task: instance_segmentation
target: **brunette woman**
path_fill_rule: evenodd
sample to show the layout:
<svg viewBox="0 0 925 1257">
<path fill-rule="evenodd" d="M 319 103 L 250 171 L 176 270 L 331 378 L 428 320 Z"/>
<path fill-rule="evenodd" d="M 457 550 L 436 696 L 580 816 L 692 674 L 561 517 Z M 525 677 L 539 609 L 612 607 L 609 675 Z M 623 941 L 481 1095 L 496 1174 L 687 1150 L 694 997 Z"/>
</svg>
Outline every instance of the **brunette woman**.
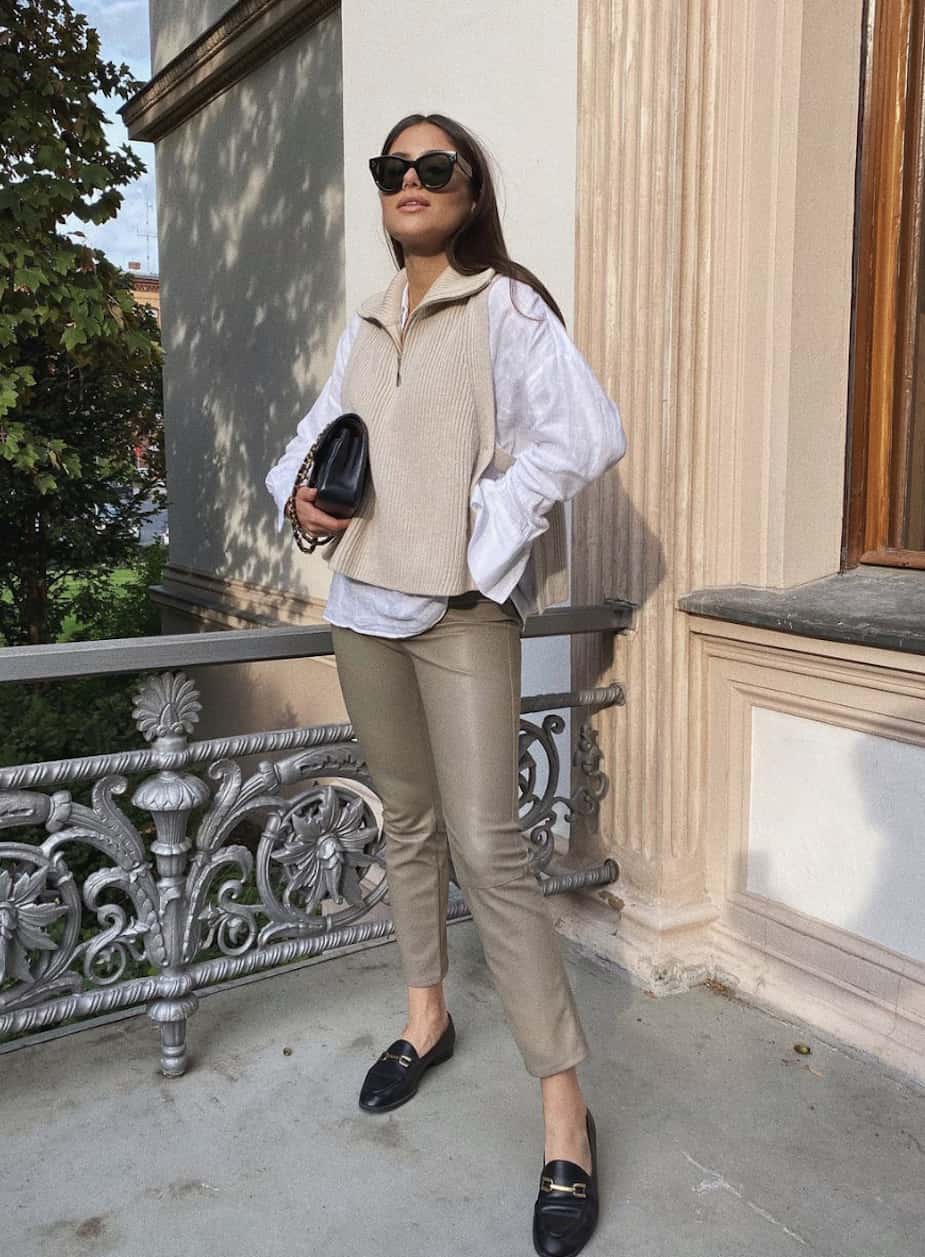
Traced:
<svg viewBox="0 0 925 1257">
<path fill-rule="evenodd" d="M 398 121 L 369 163 L 397 270 L 388 286 L 358 306 L 340 339 L 331 376 L 267 479 L 283 528 L 285 508 L 302 536 L 322 540 L 333 577 L 326 607 L 345 704 L 382 804 L 389 893 L 408 997 L 408 1022 L 369 1069 L 358 1096 L 361 1109 L 376 1115 L 409 1101 L 425 1071 L 453 1055 L 456 1031 L 442 991 L 447 968 L 446 914 L 451 867 L 478 929 L 488 967 L 527 1071 L 540 1080 L 545 1126 L 542 1172 L 533 1211 L 533 1241 L 539 1255 L 570 1257 L 585 1245 L 597 1220 L 596 1131 L 575 1072 L 589 1050 L 545 898 L 529 866 L 517 807 L 522 625 L 527 615 L 568 598 L 563 502 L 620 460 L 627 446 L 618 411 L 571 340 L 556 302 L 537 277 L 507 256 L 487 156 L 471 132 L 443 114 L 413 114 Z M 344 412 L 357 412 L 368 426 L 371 480 L 359 509 L 348 521 L 328 515 L 314 504 L 316 490 L 292 486 L 306 450 L 325 425 Z"/>
</svg>

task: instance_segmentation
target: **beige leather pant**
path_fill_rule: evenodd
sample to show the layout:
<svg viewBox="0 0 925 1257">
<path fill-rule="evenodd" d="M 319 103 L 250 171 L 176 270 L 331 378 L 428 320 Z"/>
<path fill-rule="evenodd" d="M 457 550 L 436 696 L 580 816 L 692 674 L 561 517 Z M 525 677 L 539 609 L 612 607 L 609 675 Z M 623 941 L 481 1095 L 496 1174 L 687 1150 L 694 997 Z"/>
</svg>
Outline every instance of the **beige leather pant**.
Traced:
<svg viewBox="0 0 925 1257">
<path fill-rule="evenodd" d="M 528 853 L 517 819 L 521 653 L 520 621 L 512 602 L 501 605 L 474 593 L 451 599 L 445 616 L 431 628 L 411 638 L 391 639 L 331 626 L 344 702 L 383 805 L 386 865 L 390 900 L 405 981 L 418 988 L 441 982 L 447 972 L 448 855 L 477 928 L 491 976 L 528 1072 L 540 1078 L 572 1067 L 590 1055 L 546 898 L 528 866 Z"/>
</svg>

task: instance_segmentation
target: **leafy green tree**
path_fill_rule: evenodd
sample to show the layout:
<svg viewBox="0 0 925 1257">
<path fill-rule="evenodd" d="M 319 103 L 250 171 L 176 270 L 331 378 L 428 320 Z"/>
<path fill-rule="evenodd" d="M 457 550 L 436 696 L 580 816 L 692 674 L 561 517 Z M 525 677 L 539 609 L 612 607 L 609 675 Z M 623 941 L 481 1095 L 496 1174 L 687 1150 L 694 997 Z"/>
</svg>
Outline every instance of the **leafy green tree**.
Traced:
<svg viewBox="0 0 925 1257">
<path fill-rule="evenodd" d="M 154 312 L 134 301 L 131 277 L 86 243 L 83 232 L 64 230 L 69 215 L 86 223 L 103 224 L 119 211 L 123 188 L 146 168 L 128 146 L 112 149 L 104 133 L 105 116 L 93 96 L 128 98 L 141 86 L 126 66 L 100 60 L 99 36 L 66 0 L 0 0 L 0 433 L 0 633 L 7 644 L 54 641 L 65 616 L 72 611 L 86 622 L 107 587 L 110 569 L 131 561 L 139 519 L 163 503 L 161 454 L 162 354 Z M 144 465 L 136 467 L 135 446 L 149 449 Z"/>
</svg>

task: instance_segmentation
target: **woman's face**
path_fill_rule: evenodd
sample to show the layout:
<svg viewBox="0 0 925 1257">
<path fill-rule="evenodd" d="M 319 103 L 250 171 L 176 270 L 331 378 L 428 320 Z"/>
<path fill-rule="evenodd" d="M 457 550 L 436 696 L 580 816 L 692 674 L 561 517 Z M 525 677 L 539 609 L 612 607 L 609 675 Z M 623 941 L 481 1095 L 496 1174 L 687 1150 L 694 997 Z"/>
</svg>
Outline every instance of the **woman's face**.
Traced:
<svg viewBox="0 0 925 1257">
<path fill-rule="evenodd" d="M 443 252 L 446 242 L 468 217 L 475 204 L 475 192 L 471 181 L 455 163 L 449 184 L 437 190 L 424 188 L 413 168 L 406 170 L 402 186 L 395 194 L 379 191 L 384 229 L 402 245 L 406 253 L 433 255 Z M 430 123 L 419 123 L 406 128 L 395 137 L 387 153 L 414 159 L 430 150 L 439 149 L 453 151 L 455 145 L 442 129 Z M 401 208 L 401 203 L 413 196 L 418 202 L 417 207 Z"/>
</svg>

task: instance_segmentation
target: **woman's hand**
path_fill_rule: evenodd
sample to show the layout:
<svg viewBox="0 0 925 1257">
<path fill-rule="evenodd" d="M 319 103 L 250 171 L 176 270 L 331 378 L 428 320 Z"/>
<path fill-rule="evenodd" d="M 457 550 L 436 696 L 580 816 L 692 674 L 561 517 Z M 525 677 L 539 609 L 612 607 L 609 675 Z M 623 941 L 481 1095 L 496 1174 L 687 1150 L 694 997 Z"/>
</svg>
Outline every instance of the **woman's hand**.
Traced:
<svg viewBox="0 0 925 1257">
<path fill-rule="evenodd" d="M 308 536 L 319 535 L 326 535 L 343 532 L 350 523 L 350 519 L 331 516 L 313 504 L 318 492 L 317 488 L 302 486 L 295 492 L 294 507 L 299 525 Z"/>
</svg>

